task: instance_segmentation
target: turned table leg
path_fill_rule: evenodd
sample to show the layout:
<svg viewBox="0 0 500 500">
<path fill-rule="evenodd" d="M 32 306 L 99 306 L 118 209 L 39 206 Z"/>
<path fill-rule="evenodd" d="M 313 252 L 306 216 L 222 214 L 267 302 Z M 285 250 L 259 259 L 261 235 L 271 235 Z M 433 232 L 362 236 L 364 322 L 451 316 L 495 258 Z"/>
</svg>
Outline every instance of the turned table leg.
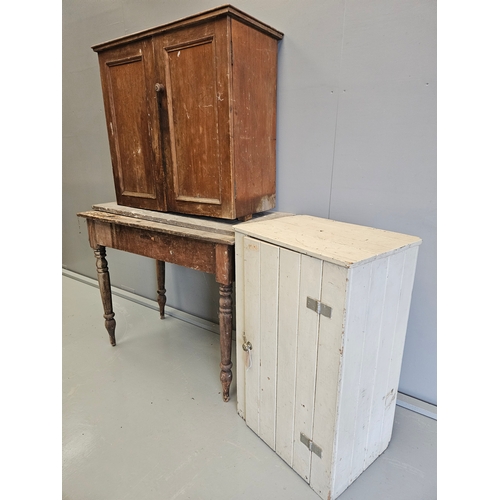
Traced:
<svg viewBox="0 0 500 500">
<path fill-rule="evenodd" d="M 115 333 L 116 322 L 114 318 L 115 314 L 113 313 L 110 279 L 106 257 L 106 250 L 104 246 L 99 245 L 93 250 L 96 258 L 97 276 L 104 312 L 105 326 L 108 332 L 111 345 L 116 346 Z"/>
<path fill-rule="evenodd" d="M 157 301 L 159 305 L 160 316 L 162 320 L 165 316 L 166 295 L 165 282 L 165 262 L 163 261 L 156 260 L 157 287 Z"/>
<path fill-rule="evenodd" d="M 232 333 L 232 285 L 219 284 L 219 313 L 220 335 L 221 361 L 220 366 L 221 370 L 220 375 L 220 379 L 222 384 L 223 398 L 225 402 L 229 401 L 229 391 L 232 378 L 232 374 L 231 369 L 233 365 L 231 361 Z"/>
</svg>

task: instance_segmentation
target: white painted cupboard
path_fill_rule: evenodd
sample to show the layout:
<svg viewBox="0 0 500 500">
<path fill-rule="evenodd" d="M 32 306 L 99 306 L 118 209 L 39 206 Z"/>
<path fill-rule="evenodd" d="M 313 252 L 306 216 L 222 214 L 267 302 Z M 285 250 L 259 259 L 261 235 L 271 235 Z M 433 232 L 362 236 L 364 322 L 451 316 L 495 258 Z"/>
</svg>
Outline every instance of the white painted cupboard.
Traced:
<svg viewBox="0 0 500 500">
<path fill-rule="evenodd" d="M 420 238 L 387 231 L 308 216 L 292 215 L 275 220 L 250 222 L 236 226 L 237 409 L 239 414 L 253 431 L 263 440 L 325 500 L 335 499 L 387 448 L 391 437 L 404 343 Z"/>
</svg>

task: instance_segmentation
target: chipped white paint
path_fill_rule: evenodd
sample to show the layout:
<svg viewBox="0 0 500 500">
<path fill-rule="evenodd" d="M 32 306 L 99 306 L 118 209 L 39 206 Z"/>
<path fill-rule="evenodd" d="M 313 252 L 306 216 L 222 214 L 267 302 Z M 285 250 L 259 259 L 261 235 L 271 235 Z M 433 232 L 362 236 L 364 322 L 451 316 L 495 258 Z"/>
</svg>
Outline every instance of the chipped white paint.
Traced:
<svg viewBox="0 0 500 500">
<path fill-rule="evenodd" d="M 237 367 L 238 412 L 250 427 L 325 500 L 337 498 L 386 448 L 391 437 L 398 384 L 418 249 L 421 240 L 417 237 L 307 216 L 290 216 L 274 220 L 249 222 L 236 226 Z M 306 307 L 308 296 L 332 308 L 331 318 Z M 242 347 L 243 339 L 252 343 L 253 365 L 245 369 Z M 301 434 L 321 449 L 321 455 L 314 453 L 300 439 Z"/>
</svg>

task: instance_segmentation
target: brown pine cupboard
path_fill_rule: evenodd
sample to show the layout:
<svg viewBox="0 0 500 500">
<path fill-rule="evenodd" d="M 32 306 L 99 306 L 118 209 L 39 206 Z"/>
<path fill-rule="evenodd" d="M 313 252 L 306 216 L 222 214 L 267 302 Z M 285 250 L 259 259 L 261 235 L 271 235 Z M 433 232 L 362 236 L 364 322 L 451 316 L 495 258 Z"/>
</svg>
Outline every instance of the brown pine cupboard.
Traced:
<svg viewBox="0 0 500 500">
<path fill-rule="evenodd" d="M 276 100 L 278 43 L 283 37 L 282 33 L 231 6 L 227 5 L 171 23 L 92 46 L 98 54 L 117 204 L 136 208 L 230 219 L 245 219 L 256 213 L 274 208 L 276 188 Z"/>
</svg>

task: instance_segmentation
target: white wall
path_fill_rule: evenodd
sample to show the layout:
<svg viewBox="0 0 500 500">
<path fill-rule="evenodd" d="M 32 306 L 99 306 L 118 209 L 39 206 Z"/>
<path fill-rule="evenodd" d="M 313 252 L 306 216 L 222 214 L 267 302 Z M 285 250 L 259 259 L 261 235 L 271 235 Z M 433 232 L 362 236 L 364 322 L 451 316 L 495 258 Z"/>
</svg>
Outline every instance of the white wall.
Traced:
<svg viewBox="0 0 500 500">
<path fill-rule="evenodd" d="M 314 215 L 416 235 L 422 238 L 399 391 L 436 404 L 436 4 L 434 0 L 236 0 L 231 4 L 285 33 L 279 52 L 277 166 L 277 210 Z M 88 244 L 85 224 L 74 214 L 90 208 L 92 204 L 115 200 L 97 60 L 91 45 L 197 13 L 221 4 L 214 0 L 104 0 L 89 2 L 63 0 L 63 265 L 73 271 L 95 278 L 93 254 Z M 167 301 L 172 306 L 210 320 L 217 321 L 217 287 L 211 275 L 169 265 L 167 269 Z M 108 253 L 112 283 L 150 298 L 155 298 L 155 266 L 153 261 L 109 249 Z"/>
</svg>

